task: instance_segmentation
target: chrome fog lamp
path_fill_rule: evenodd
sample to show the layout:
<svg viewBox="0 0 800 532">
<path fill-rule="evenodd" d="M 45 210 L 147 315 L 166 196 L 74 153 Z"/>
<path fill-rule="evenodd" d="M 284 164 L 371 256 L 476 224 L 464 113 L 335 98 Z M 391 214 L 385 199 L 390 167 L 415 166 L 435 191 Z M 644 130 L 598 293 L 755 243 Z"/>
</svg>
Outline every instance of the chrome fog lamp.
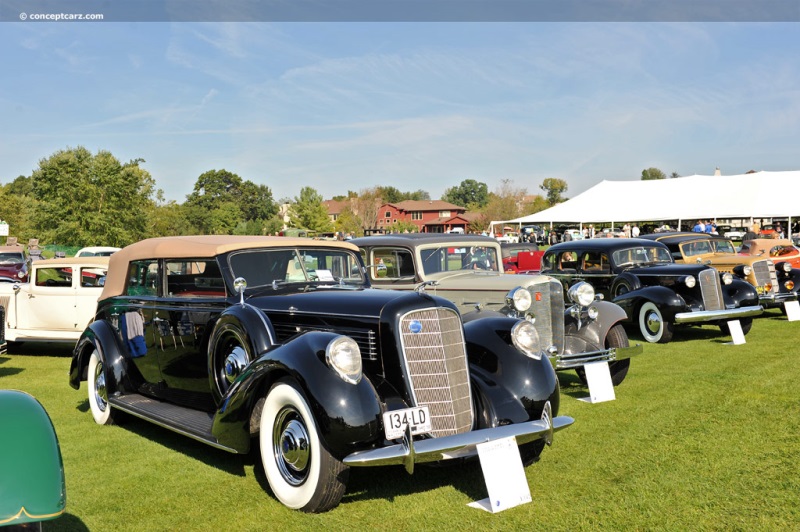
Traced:
<svg viewBox="0 0 800 532">
<path fill-rule="evenodd" d="M 793 290 L 795 285 L 793 281 L 789 280 L 784 283 L 785 288 L 789 291 L 791 291 Z"/>
<path fill-rule="evenodd" d="M 724 272 L 722 276 L 722 282 L 726 285 L 730 285 L 733 281 L 733 275 L 728 272 Z"/>
<path fill-rule="evenodd" d="M 595 292 L 593 286 L 586 282 L 579 282 L 571 287 L 568 291 L 568 296 L 570 301 L 583 307 L 589 306 L 595 300 Z"/>
<path fill-rule="evenodd" d="M 593 320 L 597 318 L 599 314 L 599 310 L 595 306 L 591 306 L 588 310 L 588 317 Z"/>
<path fill-rule="evenodd" d="M 787 262 L 785 262 L 782 264 L 782 268 L 785 273 L 787 273 L 791 272 L 792 268 L 791 264 Z"/>
<path fill-rule="evenodd" d="M 361 380 L 362 374 L 362 360 L 359 346 L 352 338 L 345 336 L 338 336 L 327 345 L 326 350 L 326 363 L 345 381 L 352 384 L 356 384 Z"/>
<path fill-rule="evenodd" d="M 539 336 L 533 324 L 528 321 L 523 320 L 515 324 L 511 331 L 512 341 L 514 346 L 528 356 L 537 360 L 541 360 L 542 354 Z"/>
<path fill-rule="evenodd" d="M 530 292 L 525 288 L 520 286 L 513 289 L 506 295 L 506 304 L 514 309 L 518 312 L 524 313 L 532 306 L 532 298 Z"/>
</svg>

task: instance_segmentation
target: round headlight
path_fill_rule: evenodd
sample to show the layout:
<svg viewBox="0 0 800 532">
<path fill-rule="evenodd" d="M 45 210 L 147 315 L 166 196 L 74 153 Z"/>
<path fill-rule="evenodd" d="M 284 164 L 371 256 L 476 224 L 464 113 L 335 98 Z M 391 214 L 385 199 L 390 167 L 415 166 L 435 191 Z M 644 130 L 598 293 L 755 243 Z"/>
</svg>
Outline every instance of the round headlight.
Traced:
<svg viewBox="0 0 800 532">
<path fill-rule="evenodd" d="M 743 272 L 744 276 L 748 276 L 751 275 L 752 271 L 752 267 L 748 265 L 745 265 L 743 269 Z"/>
<path fill-rule="evenodd" d="M 689 275 L 691 276 L 686 276 L 684 279 L 684 283 L 686 287 L 691 288 L 695 287 L 696 283 L 696 279 L 693 276 Z"/>
<path fill-rule="evenodd" d="M 724 272 L 722 276 L 722 282 L 726 285 L 730 285 L 733 281 L 733 275 L 728 272 Z"/>
<path fill-rule="evenodd" d="M 591 284 L 584 282 L 579 282 L 571 287 L 568 292 L 568 296 L 570 301 L 583 307 L 589 306 L 595 300 L 595 291 Z"/>
<path fill-rule="evenodd" d="M 792 268 L 791 264 L 787 262 L 784 262 L 782 265 L 783 271 L 787 273 L 791 272 Z"/>
<path fill-rule="evenodd" d="M 326 361 L 331 368 L 345 381 L 352 384 L 358 383 L 362 376 L 362 362 L 359 345 L 352 338 L 345 336 L 338 336 L 327 345 L 326 350 Z"/>
<path fill-rule="evenodd" d="M 25 277 L 26 273 L 25 271 L 20 270 L 17 274 L 17 276 L 21 279 Z"/>
<path fill-rule="evenodd" d="M 524 313 L 532 306 L 532 298 L 530 293 L 525 287 L 516 287 L 510 291 L 506 297 L 506 304 L 511 307 L 513 307 L 516 311 Z"/>
<path fill-rule="evenodd" d="M 538 333 L 533 324 L 528 321 L 522 320 L 517 323 L 512 329 L 511 333 L 513 345 L 526 355 L 539 361 L 542 356 L 542 352 L 540 348 L 540 342 Z"/>
</svg>

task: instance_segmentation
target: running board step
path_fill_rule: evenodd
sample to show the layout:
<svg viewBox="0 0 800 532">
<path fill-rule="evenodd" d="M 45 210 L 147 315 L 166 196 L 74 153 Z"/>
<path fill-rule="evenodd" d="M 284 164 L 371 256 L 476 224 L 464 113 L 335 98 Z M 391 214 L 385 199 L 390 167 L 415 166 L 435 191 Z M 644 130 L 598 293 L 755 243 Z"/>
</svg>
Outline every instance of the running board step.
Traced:
<svg viewBox="0 0 800 532">
<path fill-rule="evenodd" d="M 230 452 L 236 451 L 220 444 L 212 434 L 213 414 L 155 400 L 140 394 L 129 393 L 122 395 L 109 397 L 109 403 L 115 408 L 154 423 L 168 429 Z"/>
</svg>

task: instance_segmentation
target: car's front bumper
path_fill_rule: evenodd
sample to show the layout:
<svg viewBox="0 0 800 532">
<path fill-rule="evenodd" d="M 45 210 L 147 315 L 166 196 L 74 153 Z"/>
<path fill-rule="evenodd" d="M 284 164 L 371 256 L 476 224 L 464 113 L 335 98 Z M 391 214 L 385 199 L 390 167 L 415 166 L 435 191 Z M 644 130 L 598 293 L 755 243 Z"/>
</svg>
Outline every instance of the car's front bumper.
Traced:
<svg viewBox="0 0 800 532">
<path fill-rule="evenodd" d="M 540 420 L 524 422 L 477 430 L 444 437 L 413 440 L 408 429 L 401 443 L 375 449 L 354 452 L 344 458 L 344 464 L 354 467 L 363 467 L 393 465 L 404 465 L 408 473 L 413 473 L 414 464 L 477 456 L 477 444 L 498 440 L 514 436 L 518 445 L 544 438 L 548 444 L 552 442 L 553 433 L 571 425 L 574 421 L 571 417 L 565 416 L 552 417 L 549 401 L 545 407 Z"/>
<path fill-rule="evenodd" d="M 578 368 L 590 363 L 605 361 L 610 362 L 627 359 L 643 353 L 643 347 L 640 343 L 629 347 L 619 347 L 581 353 L 555 355 L 550 358 L 551 362 L 556 370 L 565 370 Z"/>
<path fill-rule="evenodd" d="M 798 295 L 793 293 L 782 293 L 774 294 L 759 294 L 759 303 L 766 308 L 781 306 L 781 305 L 786 302 L 798 301 Z"/>
<path fill-rule="evenodd" d="M 760 304 L 759 305 L 751 306 L 730 309 L 676 313 L 674 321 L 677 324 L 734 320 L 749 317 L 757 316 L 762 314 L 764 309 Z"/>
</svg>

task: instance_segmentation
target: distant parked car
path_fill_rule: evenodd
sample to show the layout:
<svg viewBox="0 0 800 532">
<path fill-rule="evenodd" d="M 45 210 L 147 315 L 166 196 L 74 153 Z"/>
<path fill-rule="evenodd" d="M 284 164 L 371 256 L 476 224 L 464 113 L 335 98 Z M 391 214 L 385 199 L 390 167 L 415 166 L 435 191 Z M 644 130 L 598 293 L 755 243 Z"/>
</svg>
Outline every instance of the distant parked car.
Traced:
<svg viewBox="0 0 800 532">
<path fill-rule="evenodd" d="M 352 242 L 361 248 L 373 286 L 387 289 L 418 290 L 424 287 L 426 291 L 449 299 L 457 305 L 466 321 L 506 316 L 531 320 L 557 371 L 574 369 L 582 379 L 584 364 L 604 360 L 609 362 L 614 385 L 621 383 L 628 372 L 631 357 L 642 352 L 642 345 L 631 346 L 620 322 L 626 318 L 625 312 L 616 304 L 595 300 L 594 290 L 587 284 L 579 289 L 565 293 L 557 280 L 540 275 L 510 275 L 503 272 L 501 246 L 493 238 L 476 235 L 440 235 L 429 233 L 356 238 Z"/>
<path fill-rule="evenodd" d="M 537 243 L 501 243 L 501 247 L 503 270 L 507 273 L 539 273 L 541 266 L 541 258 L 545 251 L 540 251 Z"/>
<path fill-rule="evenodd" d="M 523 226 L 520 231 L 520 239 L 522 242 L 535 243 L 537 244 L 545 242 L 545 236 L 546 232 L 543 228 L 537 225 L 530 225 L 528 226 Z"/>
<path fill-rule="evenodd" d="M 786 262 L 791 265 L 793 270 L 796 269 L 800 271 L 800 249 L 787 239 L 776 239 L 769 238 L 765 239 L 758 239 L 743 241 L 739 253 L 757 257 L 769 258 L 774 261 L 776 265 L 776 269 L 780 269 L 780 263 Z"/>
<path fill-rule="evenodd" d="M 64 514 L 66 507 L 66 488 L 63 463 L 57 436 L 51 420 L 44 408 L 35 398 L 24 392 L 12 390 L 0 390 L 0 472 L 0 529 L 21 530 L 41 530 L 41 521 L 54 519 Z"/>
<path fill-rule="evenodd" d="M 501 243 L 518 243 L 520 240 L 519 235 L 515 232 L 507 232 L 503 234 L 496 237 L 496 240 Z"/>
<path fill-rule="evenodd" d="M 75 257 L 107 256 L 109 256 L 122 248 L 117 247 L 98 246 L 92 247 L 85 247 L 79 250 L 75 255 Z"/>
<path fill-rule="evenodd" d="M 21 246 L 0 246 L 0 282 L 26 282 L 28 277 L 28 262 L 23 249 Z"/>
<path fill-rule="evenodd" d="M 731 240 L 738 241 L 742 241 L 743 237 L 747 233 L 747 229 L 743 227 L 732 227 L 728 228 L 725 228 L 724 231 L 718 231 L 720 235 Z"/>
<path fill-rule="evenodd" d="M 798 300 L 798 290 L 800 290 L 800 270 L 795 270 L 789 262 L 777 257 L 743 255 L 737 252 L 733 242 L 727 238 L 692 232 L 644 236 L 667 245 L 675 261 L 687 264 L 709 264 L 723 272 L 728 272 L 752 284 L 759 295 L 760 304 L 766 308 L 784 308 L 784 302 Z"/>
<path fill-rule="evenodd" d="M 23 342 L 31 341 L 50 342 L 75 342 L 94 316 L 97 301 L 102 291 L 108 266 L 109 257 L 75 257 L 60 259 L 49 259 L 32 262 L 29 283 L 0 283 L 0 305 L 5 308 L 4 332 L 6 341 Z"/>
<path fill-rule="evenodd" d="M 572 418 L 558 415 L 559 390 L 557 377 L 531 322 L 503 317 L 464 323 L 453 303 L 428 293 L 371 290 L 358 248 L 350 243 L 286 237 L 188 236 L 150 239 L 128 246 L 110 257 L 109 275 L 93 321 L 75 347 L 68 380 L 74 389 L 86 380 L 89 411 L 97 424 L 108 425 L 127 412 L 222 450 L 245 454 L 258 444 L 265 479 L 275 497 L 290 508 L 319 513 L 337 505 L 346 490 L 349 468 L 401 465 L 411 474 L 418 464 L 477 456 L 477 444 L 513 437 L 526 464 L 536 460 L 555 432 L 572 424 Z M 113 475 L 120 483 L 134 473 L 121 462 Z M 121 456 L 139 451 L 133 446 L 113 451 Z"/>
<path fill-rule="evenodd" d="M 718 325 L 723 332 L 728 333 L 727 321 L 739 319 L 745 334 L 751 329 L 753 317 L 763 313 L 755 289 L 747 283 L 728 274 L 721 274 L 708 265 L 676 265 L 666 245 L 651 240 L 627 238 L 623 239 L 594 239 L 558 244 L 549 248 L 542 259 L 542 273 L 559 279 L 567 289 L 580 282 L 590 282 L 598 292 L 624 309 L 627 317 L 626 322 L 638 327 L 644 339 L 650 342 L 666 343 L 672 339 L 676 325 L 709 323 Z"/>
</svg>

